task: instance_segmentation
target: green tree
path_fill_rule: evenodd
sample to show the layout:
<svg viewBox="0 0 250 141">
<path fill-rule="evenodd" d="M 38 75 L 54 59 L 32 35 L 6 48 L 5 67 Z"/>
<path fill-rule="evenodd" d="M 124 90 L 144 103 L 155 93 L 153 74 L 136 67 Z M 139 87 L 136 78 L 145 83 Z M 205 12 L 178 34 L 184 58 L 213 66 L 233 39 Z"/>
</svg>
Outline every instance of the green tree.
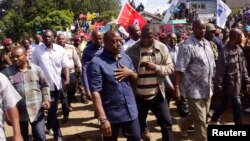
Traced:
<svg viewBox="0 0 250 141">
<path fill-rule="evenodd" d="M 54 31 L 65 30 L 70 27 L 70 26 L 73 21 L 74 14 L 68 10 L 55 10 L 50 13 L 45 17 L 43 18 L 39 16 L 38 16 L 33 20 L 26 24 L 26 26 L 27 28 L 32 30 L 31 33 L 33 30 L 33 34 L 36 31 L 40 31 L 48 29 L 50 29 Z"/>
<path fill-rule="evenodd" d="M 8 11 L 8 13 L 4 16 L 3 21 L 4 26 L 3 29 L 2 29 L 6 36 L 9 37 L 13 38 L 14 41 L 18 41 L 22 36 L 26 34 L 26 32 L 24 30 L 24 19 L 23 19 L 21 14 L 17 13 L 16 11 L 12 9 L 13 10 Z"/>
<path fill-rule="evenodd" d="M 64 30 L 72 24 L 75 19 L 78 19 L 79 15 L 82 13 L 86 14 L 88 12 L 94 13 L 99 13 L 100 16 L 95 19 L 100 20 L 104 20 L 109 21 L 113 17 L 117 17 L 118 14 L 121 7 L 120 0 L 0 0 L 0 9 L 2 9 L 0 12 L 0 19 L 3 23 L 3 26 L 0 25 L 0 29 L 2 32 L 2 34 L 12 38 L 16 41 L 24 36 L 28 36 L 33 35 L 36 31 L 40 31 L 45 29 L 60 30 Z"/>
<path fill-rule="evenodd" d="M 25 2 L 24 7 L 24 11 L 23 11 L 25 19 L 28 22 L 34 20 L 37 16 L 44 17 L 46 16 L 51 12 L 57 9 L 56 6 L 56 2 L 53 0 L 24 0 Z"/>
<path fill-rule="evenodd" d="M 4 31 L 3 32 L 4 26 L 4 25 L 3 21 L 0 21 L 0 40 L 2 40 L 6 37 Z"/>
</svg>

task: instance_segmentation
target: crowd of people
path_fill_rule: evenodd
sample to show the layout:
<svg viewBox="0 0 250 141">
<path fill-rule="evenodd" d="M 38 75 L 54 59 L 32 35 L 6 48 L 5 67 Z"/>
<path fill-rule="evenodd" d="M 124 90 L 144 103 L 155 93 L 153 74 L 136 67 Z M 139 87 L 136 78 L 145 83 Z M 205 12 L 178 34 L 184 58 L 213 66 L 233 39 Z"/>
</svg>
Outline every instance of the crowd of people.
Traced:
<svg viewBox="0 0 250 141">
<path fill-rule="evenodd" d="M 129 38 L 124 39 L 118 31 L 112 29 L 102 33 L 97 30 L 92 31 L 91 40 L 85 41 L 84 34 L 76 33 L 71 40 L 62 34 L 56 35 L 52 30 L 45 30 L 42 34 L 38 34 L 31 38 L 25 38 L 15 45 L 10 38 L 5 38 L 2 42 L 3 47 L 0 52 L 0 94 L 0 119 L 4 118 L 7 123 L 13 127 L 14 134 L 13 141 L 29 141 L 29 123 L 32 128 L 32 138 L 36 141 L 46 141 L 46 132 L 52 134 L 55 141 L 63 140 L 57 113 L 59 101 L 62 105 L 63 117 L 62 123 L 68 122 L 70 113 L 73 109 L 71 105 L 74 101 L 76 92 L 80 94 L 83 103 L 93 102 L 95 115 L 99 122 L 104 141 L 117 141 L 120 127 L 128 141 L 151 140 L 147 118 L 149 110 L 155 115 L 157 122 L 161 128 L 162 141 L 176 141 L 172 128 L 173 123 L 169 103 L 174 99 L 180 119 L 178 123 L 183 136 L 188 136 L 187 130 L 195 130 L 194 141 L 207 141 L 207 124 L 220 124 L 220 118 L 231 102 L 233 113 L 233 120 L 236 125 L 242 125 L 242 108 L 248 106 L 242 103 L 242 98 L 249 98 L 250 90 L 250 44 L 249 11 L 247 7 L 243 13 L 239 12 L 234 18 L 235 23 L 231 24 L 229 16 L 227 28 L 223 29 L 217 27 L 212 20 L 206 23 L 198 18 L 192 20 L 192 27 L 180 33 L 156 33 L 154 25 L 146 24 L 141 30 L 138 25 L 132 24 L 128 27 Z M 2 121 L 0 127 L 0 141 L 5 140 Z"/>
</svg>

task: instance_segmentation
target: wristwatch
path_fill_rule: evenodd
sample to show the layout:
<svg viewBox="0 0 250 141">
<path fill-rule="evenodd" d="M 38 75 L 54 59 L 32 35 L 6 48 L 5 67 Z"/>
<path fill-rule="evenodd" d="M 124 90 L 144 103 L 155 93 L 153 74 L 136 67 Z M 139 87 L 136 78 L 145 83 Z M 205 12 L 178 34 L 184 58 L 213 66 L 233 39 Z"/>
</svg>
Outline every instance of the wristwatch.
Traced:
<svg viewBox="0 0 250 141">
<path fill-rule="evenodd" d="M 109 120 L 105 117 L 100 117 L 99 119 L 100 123 L 104 123 Z"/>
</svg>

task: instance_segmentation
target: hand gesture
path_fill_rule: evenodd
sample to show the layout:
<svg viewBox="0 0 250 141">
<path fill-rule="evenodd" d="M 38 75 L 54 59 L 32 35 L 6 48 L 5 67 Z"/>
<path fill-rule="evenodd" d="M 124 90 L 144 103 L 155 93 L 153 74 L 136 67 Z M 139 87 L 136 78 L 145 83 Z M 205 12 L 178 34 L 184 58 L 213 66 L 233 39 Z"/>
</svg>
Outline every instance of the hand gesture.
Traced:
<svg viewBox="0 0 250 141">
<path fill-rule="evenodd" d="M 42 103 L 42 104 L 45 109 L 49 109 L 50 107 L 50 101 L 46 100 L 45 99 Z"/>
<path fill-rule="evenodd" d="M 155 71 L 156 70 L 156 66 L 157 66 L 155 63 L 151 62 L 143 62 L 145 65 L 146 70 L 151 71 Z"/>
<path fill-rule="evenodd" d="M 102 123 L 101 122 L 100 129 L 101 127 L 101 132 L 102 132 L 104 136 L 112 136 L 112 131 L 111 126 L 109 121 L 108 120 L 106 121 Z"/>
<path fill-rule="evenodd" d="M 114 75 L 116 79 L 120 82 L 121 81 L 125 78 L 129 76 L 133 73 L 133 71 L 125 66 L 119 63 L 119 65 L 122 67 L 114 70 Z"/>
</svg>

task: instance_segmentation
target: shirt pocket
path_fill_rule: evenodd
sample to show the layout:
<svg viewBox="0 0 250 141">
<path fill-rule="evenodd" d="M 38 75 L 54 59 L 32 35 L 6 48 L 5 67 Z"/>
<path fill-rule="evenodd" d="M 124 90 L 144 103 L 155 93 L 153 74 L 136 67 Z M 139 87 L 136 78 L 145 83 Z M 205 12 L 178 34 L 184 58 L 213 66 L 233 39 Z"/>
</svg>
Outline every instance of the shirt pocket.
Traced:
<svg viewBox="0 0 250 141">
<path fill-rule="evenodd" d="M 34 90 L 38 89 L 39 91 L 39 79 L 38 75 L 34 74 L 36 73 L 31 73 L 29 74 L 30 78 L 30 83 L 29 81 L 30 84 L 30 88 L 32 89 L 36 89 Z"/>
</svg>

